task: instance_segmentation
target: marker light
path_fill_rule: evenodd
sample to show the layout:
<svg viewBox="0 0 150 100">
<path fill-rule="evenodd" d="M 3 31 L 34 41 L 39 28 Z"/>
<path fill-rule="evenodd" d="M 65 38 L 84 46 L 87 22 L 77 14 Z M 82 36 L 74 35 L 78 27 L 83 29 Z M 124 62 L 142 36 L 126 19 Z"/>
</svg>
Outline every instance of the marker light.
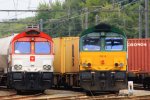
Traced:
<svg viewBox="0 0 150 100">
<path fill-rule="evenodd" d="M 23 69 L 22 68 L 22 65 L 14 65 L 14 69 L 19 70 Z"/>
<path fill-rule="evenodd" d="M 51 65 L 43 65 L 43 69 L 47 70 L 51 70 Z"/>
<path fill-rule="evenodd" d="M 115 63 L 115 67 L 118 67 L 120 65 L 117 63 Z"/>
<path fill-rule="evenodd" d="M 120 63 L 119 66 L 122 67 L 125 65 L 122 63 Z"/>
</svg>

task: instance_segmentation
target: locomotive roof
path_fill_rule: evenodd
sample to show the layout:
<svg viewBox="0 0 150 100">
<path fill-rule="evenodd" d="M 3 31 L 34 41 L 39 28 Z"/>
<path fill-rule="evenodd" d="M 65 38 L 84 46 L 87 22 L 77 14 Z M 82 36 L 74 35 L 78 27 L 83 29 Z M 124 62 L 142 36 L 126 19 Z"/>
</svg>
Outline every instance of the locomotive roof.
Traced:
<svg viewBox="0 0 150 100">
<path fill-rule="evenodd" d="M 81 37 L 92 32 L 112 32 L 120 34 L 126 37 L 125 33 L 120 29 L 112 25 L 110 25 L 105 23 L 101 23 L 93 27 L 87 29 L 81 33 L 80 37 Z"/>
<path fill-rule="evenodd" d="M 40 37 L 45 38 L 51 41 L 52 41 L 52 38 L 48 35 L 45 33 L 35 29 L 30 29 L 28 30 L 27 30 L 23 32 L 20 33 L 14 37 L 12 41 L 14 41 L 20 38 L 27 37 Z"/>
</svg>

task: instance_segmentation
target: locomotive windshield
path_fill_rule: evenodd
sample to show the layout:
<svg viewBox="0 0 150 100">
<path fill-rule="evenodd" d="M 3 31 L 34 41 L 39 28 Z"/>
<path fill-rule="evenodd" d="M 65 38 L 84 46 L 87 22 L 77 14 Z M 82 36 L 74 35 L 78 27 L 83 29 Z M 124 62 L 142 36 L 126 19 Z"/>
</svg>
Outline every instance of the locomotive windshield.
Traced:
<svg viewBox="0 0 150 100">
<path fill-rule="evenodd" d="M 49 54 L 50 52 L 50 43 L 48 42 L 35 42 L 35 53 L 38 54 Z"/>
<path fill-rule="evenodd" d="M 96 33 L 93 33 L 89 34 L 83 37 L 82 43 L 83 45 L 83 50 L 84 50 L 87 51 L 85 50 L 90 51 L 99 51 L 100 49 L 100 34 Z"/>
<path fill-rule="evenodd" d="M 124 41 L 122 37 L 122 35 L 115 33 L 110 33 L 112 32 L 108 33 L 107 32 L 105 39 L 105 50 L 112 51 L 118 51 L 123 50 L 124 43 L 122 42 Z"/>
<path fill-rule="evenodd" d="M 119 51 L 124 50 L 124 37 L 120 34 L 109 32 L 92 32 L 94 33 L 90 33 L 83 36 L 81 40 L 82 40 L 82 44 L 81 46 L 83 51 L 106 51 L 104 50 L 109 51 Z"/>
<path fill-rule="evenodd" d="M 18 54 L 29 54 L 30 52 L 30 44 L 31 46 L 30 42 L 15 42 L 15 53 Z"/>
<path fill-rule="evenodd" d="M 123 50 L 123 39 L 119 37 L 106 37 L 105 40 L 105 50 Z"/>
</svg>

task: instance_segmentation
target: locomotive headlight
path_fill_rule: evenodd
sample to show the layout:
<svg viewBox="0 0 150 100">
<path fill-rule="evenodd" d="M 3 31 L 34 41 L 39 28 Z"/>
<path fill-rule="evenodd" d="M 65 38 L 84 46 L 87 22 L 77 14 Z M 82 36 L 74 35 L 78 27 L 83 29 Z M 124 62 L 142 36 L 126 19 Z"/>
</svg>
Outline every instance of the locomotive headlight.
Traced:
<svg viewBox="0 0 150 100">
<path fill-rule="evenodd" d="M 43 65 L 43 69 L 47 70 L 51 70 L 51 65 Z"/>
<path fill-rule="evenodd" d="M 47 65 L 47 69 L 50 70 L 51 69 L 51 65 Z"/>
<path fill-rule="evenodd" d="M 83 68 L 84 67 L 87 67 L 87 64 L 86 63 L 82 63 Z"/>
<path fill-rule="evenodd" d="M 19 70 L 23 69 L 22 68 L 22 65 L 14 65 L 14 69 Z"/>
<path fill-rule="evenodd" d="M 87 68 L 91 68 L 91 63 L 82 63 L 82 66 Z"/>
<path fill-rule="evenodd" d="M 91 63 L 88 63 L 87 66 L 90 67 L 91 67 Z"/>
<path fill-rule="evenodd" d="M 125 65 L 122 63 L 120 63 L 119 66 L 122 67 Z"/>
<path fill-rule="evenodd" d="M 114 64 L 116 68 L 117 67 L 120 65 L 117 63 Z"/>
</svg>

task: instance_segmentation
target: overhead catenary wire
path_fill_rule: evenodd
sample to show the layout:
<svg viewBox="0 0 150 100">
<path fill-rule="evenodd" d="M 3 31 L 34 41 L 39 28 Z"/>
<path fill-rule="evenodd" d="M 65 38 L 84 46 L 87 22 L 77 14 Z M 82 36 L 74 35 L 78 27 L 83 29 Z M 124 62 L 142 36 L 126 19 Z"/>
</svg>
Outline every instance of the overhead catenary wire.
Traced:
<svg viewBox="0 0 150 100">
<path fill-rule="evenodd" d="M 0 9 L 0 12 L 67 12 L 67 10 L 59 10 L 45 9 L 41 10 L 31 9 L 22 9 L 18 10 L 20 9 L 16 10 L 14 9 L 10 10 Z M 102 12 L 120 12 L 117 10 L 111 9 L 107 9 L 97 8 Z M 128 12 L 131 12 L 138 13 L 139 10 L 128 10 Z M 150 10 L 144 10 L 144 12 L 149 12 Z M 70 10 L 70 12 L 76 11 L 74 10 Z M 98 10 L 96 11 L 96 9 L 94 12 L 100 12 Z M 84 11 L 82 10 L 77 10 L 80 11 Z M 120 11 L 123 12 L 123 10 Z M 142 9 L 141 11 L 143 11 Z M 89 12 L 90 12 L 90 11 L 89 10 Z"/>
<path fill-rule="evenodd" d="M 95 9 L 91 11 L 86 12 L 86 13 L 82 13 L 82 14 L 71 17 L 67 18 L 66 17 L 65 19 L 66 15 L 62 17 L 54 19 L 49 19 L 49 20 L 44 22 L 44 23 L 53 22 L 51 21 L 63 22 L 63 21 L 75 18 L 85 15 L 87 13 L 98 12 L 120 12 L 118 10 L 114 10 L 106 9 L 96 8 L 98 9 Z M 0 10 L 1 11 L 9 11 L 7 12 L 12 11 L 21 11 L 19 12 L 26 11 L 24 12 L 28 11 L 26 12 L 32 12 L 32 10 Z M 33 12 L 36 11 L 34 12 L 39 11 L 52 11 L 56 12 L 53 10 L 33 10 Z M 59 11 L 61 11 L 60 9 Z M 137 11 L 137 10 L 136 9 L 136 11 Z M 64 12 L 65 12 L 65 11 L 64 10 Z M 62 20 L 62 18 L 63 18 L 63 19 Z M 8 22 L 8 21 L 7 20 L 7 22 Z M 2 22 L 1 21 L 1 23 L 2 23 Z"/>
<path fill-rule="evenodd" d="M 38 12 L 38 11 L 40 12 L 40 11 L 46 11 L 47 12 L 48 11 L 48 12 L 56 12 L 56 11 L 58 12 L 58 11 L 61 11 L 61 12 L 63 11 L 66 12 L 65 10 L 49 10 L 49 9 L 45 9 L 45 10 L 0 10 L 0 11 L 4 11 L 5 12 L 6 11 L 7 12 L 8 11 L 9 12 L 10 11 L 10 12 L 13 12 L 14 11 L 15 12 L 15 11 L 18 11 L 18 12 L 32 12 L 33 13 L 33 12 Z M 66 21 L 74 18 L 80 17 L 85 15 L 85 13 L 78 15 L 77 16 L 69 17 L 69 18 L 66 18 L 67 19 L 63 18 L 62 20 L 61 18 L 57 18 L 58 19 L 50 20 L 50 21 L 46 21 L 44 23 L 47 23 L 53 21 L 56 22 L 57 21 L 58 22 Z M 114 10 L 114 9 L 101 9 L 101 8 L 94 9 L 93 11 L 88 11 L 87 13 L 92 13 L 92 12 L 118 12 L 118 10 Z M 138 12 L 138 10 L 134 10 L 134 12 Z M 80 12 L 83 11 L 83 9 L 79 10 Z M 15 23 L 15 22 L 10 22 L 10 23 Z M 21 14 L 18 14 L 18 15 L 21 15 Z M 1 23 L 3 22 L 2 20 Z M 8 23 L 8 21 L 6 23 Z M 18 23 L 18 21 L 16 23 Z M 130 11 L 127 11 L 130 12 Z M 62 16 L 65 17 L 65 16 Z M 4 21 L 5 24 L 5 21 Z M 73 12 L 71 11 L 71 12 Z M 22 13 L 23 14 L 23 13 Z"/>
<path fill-rule="evenodd" d="M 70 19 L 74 19 L 80 17 L 85 16 L 85 13 L 81 13 L 80 15 L 74 15 L 76 16 L 72 15 L 68 17 L 70 18 L 65 19 L 67 18 L 59 18 L 52 20 L 54 19 L 47 20 L 43 23 L 45 24 L 50 22 L 59 23 L 63 22 L 63 23 L 70 20 Z M 99 7 L 96 7 L 99 9 L 95 9 L 91 11 L 88 11 L 88 13 L 97 12 L 101 12 L 99 11 L 104 12 L 118 12 L 118 10 L 110 9 L 103 9 Z M 45 10 L 41 10 L 46 12 L 49 11 L 50 11 L 53 12 L 51 11 L 55 12 L 60 11 L 60 10 L 53 10 L 49 9 L 51 10 L 47 9 Z M 62 10 L 61 11 L 66 12 L 66 10 Z M 131 10 L 134 12 L 139 12 L 137 11 L 133 10 L 135 11 Z M 19 12 L 23 12 L 25 11 L 21 11 Z M 81 10 L 79 11 L 84 11 L 82 10 Z M 14 22 L 13 22 L 11 23 L 16 23 Z M 35 10 L 34 12 L 36 12 Z M 27 12 L 28 12 L 28 11 L 27 10 Z M 29 10 L 29 12 L 30 12 L 30 11 Z M 72 12 L 72 11 L 71 10 L 71 12 Z M 18 23 L 18 22 L 17 21 L 17 23 Z"/>
<path fill-rule="evenodd" d="M 62 12 L 66 12 L 66 10 L 53 10 L 49 9 L 41 10 L 36 10 L 32 9 L 34 10 L 29 9 L 27 10 L 0 10 L 0 12 L 41 12 L 39 11 L 44 12 L 48 12 L 46 11 L 51 12 L 60 12 L 58 11 Z M 115 10 L 110 9 L 107 10 L 101 10 L 101 12 L 109 12 L 109 11 L 110 10 L 110 12 L 114 12 L 118 12 L 118 10 L 115 11 Z M 128 0 L 123 0 L 119 2 L 124 2 Z M 53 2 L 50 0 L 49 0 L 49 2 Z M 116 5 L 118 2 L 115 2 Z M 99 7 L 101 7 L 100 5 Z M 14 4 L 15 6 L 15 3 Z M 71 12 L 72 12 L 72 11 L 71 10 Z M 137 10 L 137 12 L 138 12 L 138 11 Z"/>
</svg>

